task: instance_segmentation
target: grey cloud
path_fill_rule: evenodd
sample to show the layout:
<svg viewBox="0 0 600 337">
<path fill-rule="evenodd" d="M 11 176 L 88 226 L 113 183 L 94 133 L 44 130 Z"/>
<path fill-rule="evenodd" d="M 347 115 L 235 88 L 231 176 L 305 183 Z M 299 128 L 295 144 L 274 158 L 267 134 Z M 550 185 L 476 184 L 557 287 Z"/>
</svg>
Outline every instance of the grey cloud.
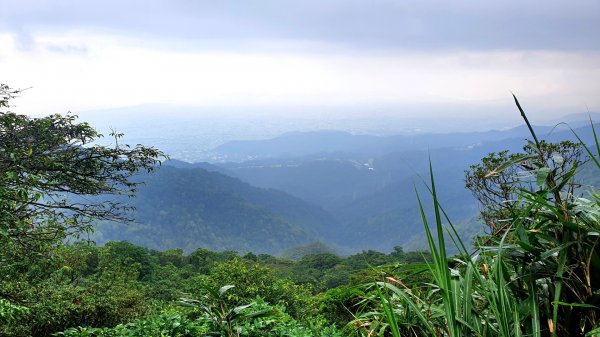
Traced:
<svg viewBox="0 0 600 337">
<path fill-rule="evenodd" d="M 592 0 L 570 1 L 521 1 L 511 0 L 494 2 L 486 1 L 389 1 L 381 0 L 363 1 L 341 0 L 319 1 L 315 0 L 287 1 L 197 1 L 188 0 L 168 1 L 125 1 L 107 0 L 94 2 L 73 0 L 48 1 L 21 0 L 4 5 L 0 14 L 0 29 L 20 32 L 24 42 L 27 36 L 22 34 L 32 27 L 43 26 L 63 28 L 84 27 L 125 34 L 212 40 L 293 39 L 329 42 L 359 48 L 427 50 L 452 49 L 515 49 L 600 50 L 600 2 Z"/>
</svg>

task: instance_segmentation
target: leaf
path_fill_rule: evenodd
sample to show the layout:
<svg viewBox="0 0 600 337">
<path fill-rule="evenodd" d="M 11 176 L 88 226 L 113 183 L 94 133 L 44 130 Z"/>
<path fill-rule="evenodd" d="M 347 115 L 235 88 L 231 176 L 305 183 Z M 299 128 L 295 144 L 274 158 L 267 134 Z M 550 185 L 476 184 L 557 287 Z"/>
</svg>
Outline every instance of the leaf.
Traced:
<svg viewBox="0 0 600 337">
<path fill-rule="evenodd" d="M 587 335 L 584 336 L 589 337 L 594 337 L 598 335 L 600 335 L 600 327 L 598 327 L 592 330 L 585 334 Z"/>
<path fill-rule="evenodd" d="M 536 247 L 531 244 L 527 233 L 521 224 L 516 229 L 517 234 L 519 238 L 518 245 L 522 248 L 532 253 L 536 253 L 538 250 Z"/>
<path fill-rule="evenodd" d="M 499 173 L 500 173 L 508 168 L 519 164 L 531 159 L 534 159 L 538 156 L 532 155 L 530 155 L 518 154 L 514 156 L 509 160 L 504 163 L 491 171 L 484 176 L 484 178 L 488 178 Z"/>
<path fill-rule="evenodd" d="M 243 316 L 243 317 L 247 319 L 252 318 L 258 318 L 267 317 L 277 313 L 279 311 L 277 311 L 273 309 L 264 309 L 259 311 L 258 311 L 247 314 Z"/>
<path fill-rule="evenodd" d="M 250 303 L 250 304 L 238 306 L 233 309 L 233 312 L 237 314 L 238 314 L 243 310 L 248 308 L 254 305 L 254 303 Z"/>
<path fill-rule="evenodd" d="M 536 171 L 536 183 L 538 187 L 542 188 L 545 186 L 547 178 L 550 172 L 550 169 L 547 167 L 543 167 L 537 170 Z"/>
<path fill-rule="evenodd" d="M 222 287 L 218 290 L 220 296 L 221 296 L 229 290 L 235 287 L 235 285 L 226 285 Z"/>
<path fill-rule="evenodd" d="M 560 246 L 553 248 L 545 252 L 540 255 L 540 260 L 543 260 L 555 254 L 556 254 L 565 248 L 573 244 L 575 244 L 578 242 L 572 241 L 560 245 Z"/>
<path fill-rule="evenodd" d="M 536 135 L 521 106 L 516 96 L 513 94 L 514 101 L 517 106 L 519 111 L 520 111 L 521 115 L 525 122 L 531 134 L 535 141 L 536 146 L 539 150 L 539 143 L 538 139 Z"/>
<path fill-rule="evenodd" d="M 561 306 L 578 307 L 589 308 L 600 309 L 597 307 L 589 304 L 583 303 L 567 303 L 559 301 L 553 301 L 552 304 L 561 305 Z"/>
</svg>

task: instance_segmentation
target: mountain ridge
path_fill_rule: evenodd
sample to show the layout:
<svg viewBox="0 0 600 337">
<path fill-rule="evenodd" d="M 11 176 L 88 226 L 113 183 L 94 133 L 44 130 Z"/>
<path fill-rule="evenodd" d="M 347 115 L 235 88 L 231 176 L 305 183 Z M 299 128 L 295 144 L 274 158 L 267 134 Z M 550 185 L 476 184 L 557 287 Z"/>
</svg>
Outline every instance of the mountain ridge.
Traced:
<svg viewBox="0 0 600 337">
<path fill-rule="evenodd" d="M 135 207 L 134 217 L 137 224 L 126 225 L 111 223 L 98 224 L 95 239 L 101 242 L 111 240 L 126 240 L 155 249 L 181 248 L 188 252 L 200 247 L 218 250 L 229 250 L 261 252 L 272 254 L 299 245 L 320 240 L 319 229 L 327 227 L 333 219 L 324 211 L 284 192 L 254 187 L 237 179 L 200 168 L 179 168 L 166 165 L 151 174 L 144 174 L 136 178 L 146 182 L 139 189 L 136 197 L 128 201 L 129 205 Z"/>
</svg>

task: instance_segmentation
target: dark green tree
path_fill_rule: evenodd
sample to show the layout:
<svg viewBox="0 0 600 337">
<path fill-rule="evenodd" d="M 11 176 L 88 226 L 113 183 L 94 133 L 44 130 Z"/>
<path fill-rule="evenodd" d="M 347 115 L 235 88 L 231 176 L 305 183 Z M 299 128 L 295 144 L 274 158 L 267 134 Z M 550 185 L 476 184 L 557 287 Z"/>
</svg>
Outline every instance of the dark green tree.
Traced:
<svg viewBox="0 0 600 337">
<path fill-rule="evenodd" d="M 69 114 L 35 118 L 11 112 L 11 101 L 19 92 L 1 83 L 0 88 L 0 242 L 4 248 L 24 252 L 36 251 L 46 243 L 59 241 L 69 235 L 90 230 L 92 222 L 97 219 L 125 221 L 129 220 L 128 208 L 114 196 L 133 196 L 140 182 L 131 179 L 138 171 L 153 171 L 165 155 L 153 147 L 123 145 L 118 143 L 120 135 L 113 132 L 114 142 L 113 146 L 104 146 L 93 143 L 103 136 L 88 124 L 77 122 L 77 116 Z"/>
<path fill-rule="evenodd" d="M 69 114 L 35 118 L 11 112 L 12 101 L 20 92 L 0 83 L 0 276 L 0 311 L 27 308 L 18 324 L 5 324 L 0 320 L 0 335 L 19 336 L 46 336 L 58 329 L 63 329 L 74 324 L 109 325 L 132 319 L 147 309 L 143 291 L 128 278 L 131 272 L 115 264 L 98 274 L 102 262 L 96 248 L 82 244 L 69 249 L 62 244 L 69 235 L 90 231 L 94 220 L 130 221 L 129 207 L 119 201 L 133 196 L 141 182 L 133 178 L 138 172 L 155 170 L 164 156 L 159 150 L 149 147 L 118 144 L 119 134 L 113 133 L 114 141 L 113 146 L 101 146 L 96 141 L 103 136 L 88 124 L 77 121 L 77 116 Z M 146 265 L 133 258 L 129 259 L 139 262 L 142 273 Z"/>
</svg>

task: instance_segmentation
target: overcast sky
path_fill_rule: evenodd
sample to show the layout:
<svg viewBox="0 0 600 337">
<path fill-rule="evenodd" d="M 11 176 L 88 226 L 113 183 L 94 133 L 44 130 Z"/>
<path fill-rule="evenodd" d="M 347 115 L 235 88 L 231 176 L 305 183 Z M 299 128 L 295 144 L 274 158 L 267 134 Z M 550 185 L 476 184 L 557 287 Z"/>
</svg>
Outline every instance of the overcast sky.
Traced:
<svg viewBox="0 0 600 337">
<path fill-rule="evenodd" d="M 212 107 L 242 111 L 246 109 L 298 113 L 298 107 L 369 112 L 378 106 L 409 115 L 428 111 L 428 107 L 451 106 L 456 111 L 477 111 L 493 113 L 511 106 L 510 91 L 515 92 L 534 112 L 558 115 L 600 109 L 600 1 L 422 1 L 345 0 L 257 1 L 160 1 L 0 0 L 0 82 L 19 88 L 32 87 L 16 103 L 19 111 L 31 114 L 91 110 L 155 103 L 196 106 L 207 112 Z"/>
</svg>

